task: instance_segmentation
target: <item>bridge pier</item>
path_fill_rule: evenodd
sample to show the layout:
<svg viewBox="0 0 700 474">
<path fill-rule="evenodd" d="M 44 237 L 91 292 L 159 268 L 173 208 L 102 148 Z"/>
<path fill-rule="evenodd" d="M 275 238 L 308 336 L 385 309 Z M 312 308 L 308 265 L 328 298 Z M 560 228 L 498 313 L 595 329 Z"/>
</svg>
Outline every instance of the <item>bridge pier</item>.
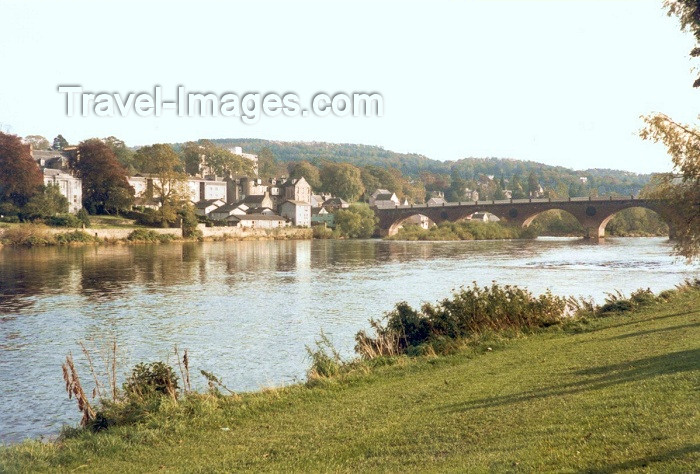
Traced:
<svg viewBox="0 0 700 474">
<path fill-rule="evenodd" d="M 594 242 L 599 242 L 605 238 L 604 233 L 600 225 L 596 226 L 586 226 L 585 229 L 584 239 L 590 240 Z"/>
</svg>

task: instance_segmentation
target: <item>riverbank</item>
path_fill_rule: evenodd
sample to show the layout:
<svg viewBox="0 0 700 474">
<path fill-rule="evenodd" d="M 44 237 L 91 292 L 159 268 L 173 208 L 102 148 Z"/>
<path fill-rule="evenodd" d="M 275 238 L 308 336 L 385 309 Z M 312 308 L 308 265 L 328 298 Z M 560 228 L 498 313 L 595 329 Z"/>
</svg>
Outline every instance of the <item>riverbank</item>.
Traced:
<svg viewBox="0 0 700 474">
<path fill-rule="evenodd" d="M 698 378 L 700 327 L 700 291 L 686 288 L 640 310 L 604 317 L 586 318 L 574 324 L 551 327 L 533 334 L 483 338 L 448 356 L 383 358 L 340 376 L 301 385 L 233 396 L 195 395 L 176 403 L 166 403 L 140 423 L 114 427 L 102 432 L 74 431 L 56 443 L 29 442 L 0 450 L 0 471 L 74 470 L 103 471 L 225 471 L 248 470 L 298 471 L 321 470 L 350 471 L 362 470 L 557 471 L 614 471 L 648 469 L 655 471 L 694 471 L 700 462 L 697 446 L 700 427 L 695 388 Z"/>
<path fill-rule="evenodd" d="M 153 228 L 126 226 L 118 227 L 110 227 L 102 226 L 94 228 L 76 229 L 49 227 L 44 225 L 24 224 L 16 224 L 6 227 L 0 227 L 0 245 L 29 247 L 42 246 L 117 244 L 152 243 L 165 243 L 175 241 L 203 241 L 286 240 L 303 240 L 312 238 L 312 229 L 300 228 L 256 229 L 242 229 L 234 227 L 206 227 L 202 225 L 198 227 L 199 232 L 196 238 L 182 238 L 182 230 L 178 228 Z"/>
</svg>

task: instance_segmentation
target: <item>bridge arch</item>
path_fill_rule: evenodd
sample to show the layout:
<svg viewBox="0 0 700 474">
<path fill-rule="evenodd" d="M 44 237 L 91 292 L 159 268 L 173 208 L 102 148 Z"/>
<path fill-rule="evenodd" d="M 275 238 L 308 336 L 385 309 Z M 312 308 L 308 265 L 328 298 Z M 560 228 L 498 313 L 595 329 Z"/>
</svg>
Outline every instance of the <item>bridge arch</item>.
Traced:
<svg viewBox="0 0 700 474">
<path fill-rule="evenodd" d="M 665 212 L 659 210 L 659 208 L 643 205 L 633 205 L 616 211 L 609 214 L 601 221 L 597 232 L 600 237 L 605 237 L 607 226 L 612 220 L 622 212 L 633 209 L 641 209 L 649 211 L 661 221 L 668 229 L 667 231 L 670 238 L 673 238 L 673 232 L 669 217 Z"/>
<path fill-rule="evenodd" d="M 562 208 L 550 208 L 532 214 L 523 219 L 522 227 L 527 228 L 538 220 L 550 215 L 557 213 L 562 226 L 554 235 L 570 235 L 574 233 L 582 236 L 585 230 L 579 217 L 570 211 Z M 573 220 L 576 227 L 570 229 Z"/>
<path fill-rule="evenodd" d="M 404 225 L 409 224 L 414 224 L 419 226 L 425 229 L 428 229 L 433 226 L 437 224 L 434 219 L 427 215 L 420 213 L 416 212 L 416 213 L 402 217 L 391 224 L 391 226 L 389 227 L 387 235 L 390 236 L 395 235 Z"/>
</svg>

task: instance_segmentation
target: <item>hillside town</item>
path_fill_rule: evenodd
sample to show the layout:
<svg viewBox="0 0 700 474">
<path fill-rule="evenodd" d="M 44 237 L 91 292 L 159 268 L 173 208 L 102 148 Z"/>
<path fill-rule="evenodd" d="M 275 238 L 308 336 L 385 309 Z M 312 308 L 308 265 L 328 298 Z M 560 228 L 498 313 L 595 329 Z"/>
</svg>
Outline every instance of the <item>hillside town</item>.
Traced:
<svg viewBox="0 0 700 474">
<path fill-rule="evenodd" d="M 203 154 L 197 174 L 187 176 L 180 191 L 186 194 L 194 207 L 196 215 L 209 221 L 214 225 L 236 226 L 243 228 L 271 229 L 288 226 L 309 227 L 314 223 L 333 227 L 333 214 L 335 210 L 349 208 L 349 203 L 329 193 L 315 193 L 305 178 L 271 178 L 265 181 L 257 176 L 258 164 L 258 155 L 243 152 L 242 147 L 232 147 L 229 151 L 250 161 L 255 172 L 255 176 L 216 176 L 206 162 Z M 55 185 L 69 202 L 69 212 L 76 213 L 82 208 L 82 180 L 76 176 L 69 164 L 71 154 L 77 153 L 77 147 L 67 147 L 61 150 L 31 150 L 32 157 L 40 167 L 45 185 Z M 169 186 L 156 175 L 135 174 L 127 177 L 128 184 L 134 189 L 134 208 L 157 209 L 161 206 L 160 193 Z M 377 190 L 373 196 L 378 196 L 376 206 L 399 203 L 396 195 L 385 190 Z"/>
</svg>

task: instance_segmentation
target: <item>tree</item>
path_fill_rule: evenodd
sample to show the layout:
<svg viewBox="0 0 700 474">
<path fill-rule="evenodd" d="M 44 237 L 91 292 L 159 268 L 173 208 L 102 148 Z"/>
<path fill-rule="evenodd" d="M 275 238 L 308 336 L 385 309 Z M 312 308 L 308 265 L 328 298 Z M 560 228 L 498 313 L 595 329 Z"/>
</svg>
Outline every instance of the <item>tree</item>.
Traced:
<svg viewBox="0 0 700 474">
<path fill-rule="evenodd" d="M 348 201 L 356 201 L 365 190 L 364 186 L 362 183 L 360 169 L 352 165 L 345 163 L 339 163 L 327 162 L 322 165 L 320 174 L 322 189 Z"/>
<path fill-rule="evenodd" d="M 126 177 L 126 170 L 118 161 L 113 151 L 102 141 L 98 139 L 90 139 L 79 143 L 78 152 L 70 154 L 70 165 L 77 174 L 83 181 L 83 203 L 86 209 L 91 213 L 109 214 L 129 209 L 133 205 L 134 190 L 129 184 Z"/>
<path fill-rule="evenodd" d="M 60 134 L 58 136 L 54 138 L 52 148 L 55 150 L 62 150 L 67 147 L 69 146 L 69 144 L 67 140 Z"/>
<path fill-rule="evenodd" d="M 124 141 L 113 136 L 110 136 L 102 140 L 114 153 L 117 159 L 127 171 L 130 174 L 135 174 L 136 170 L 134 162 L 134 151 L 127 147 Z"/>
<path fill-rule="evenodd" d="M 185 163 L 185 171 L 191 175 L 196 175 L 200 173 L 202 166 L 208 167 L 215 174 L 220 176 L 235 175 L 249 176 L 254 175 L 254 165 L 252 161 L 239 155 L 234 154 L 230 150 L 216 145 L 208 140 L 200 140 L 196 142 L 186 142 L 182 150 L 182 156 Z"/>
<path fill-rule="evenodd" d="M 468 186 L 467 180 L 461 177 L 460 173 L 454 168 L 452 172 L 451 182 L 449 188 L 445 194 L 445 199 L 449 202 L 457 202 L 465 200 L 465 191 Z"/>
<path fill-rule="evenodd" d="M 34 150 L 50 150 L 51 146 L 49 142 L 45 137 L 38 135 L 29 135 L 24 138 L 24 143 L 31 145 Z"/>
<path fill-rule="evenodd" d="M 255 174 L 253 162 L 245 157 L 238 155 L 225 148 L 217 146 L 212 146 L 206 150 L 205 157 L 205 164 L 218 176 L 254 176 Z"/>
<path fill-rule="evenodd" d="M 347 238 L 368 238 L 373 235 L 378 221 L 373 210 L 367 204 L 359 203 L 354 203 L 347 209 L 343 209 L 339 210 L 335 213 L 334 220 L 336 228 L 340 235 Z"/>
<path fill-rule="evenodd" d="M 42 188 L 40 192 L 34 195 L 24 207 L 21 212 L 27 219 L 34 219 L 54 216 L 63 213 L 67 213 L 69 208 L 69 202 L 67 198 L 61 194 L 58 184 L 51 184 Z"/>
<path fill-rule="evenodd" d="M 700 3 L 696 0 L 665 0 L 664 5 L 668 10 L 668 16 L 676 15 L 680 20 L 682 31 L 690 31 L 695 37 L 696 41 L 696 45 L 690 52 L 691 57 L 700 57 Z M 693 82 L 693 87 L 700 87 L 700 76 Z"/>
<path fill-rule="evenodd" d="M 263 147 L 258 153 L 258 173 L 260 177 L 266 177 L 264 178 L 274 177 L 277 172 L 277 161 L 273 153 L 269 147 Z"/>
<path fill-rule="evenodd" d="M 307 161 L 303 161 L 290 164 L 289 173 L 289 177 L 293 179 L 304 177 L 313 190 L 317 190 L 321 188 L 320 172 L 318 168 Z"/>
<path fill-rule="evenodd" d="M 166 226 L 177 218 L 177 211 L 188 201 L 187 176 L 181 169 L 181 164 L 178 154 L 168 144 L 155 144 L 141 148 L 135 153 L 134 162 L 139 169 L 153 177 L 154 196 L 156 196 L 160 204 L 159 212 L 162 226 Z"/>
<path fill-rule="evenodd" d="M 689 260 L 700 257 L 700 130 L 689 125 L 678 123 L 662 113 L 645 117 L 646 127 L 639 133 L 643 139 L 663 143 L 672 159 L 675 171 L 681 174 L 680 179 L 670 174 L 658 176 L 656 189 L 649 192 L 646 197 L 668 200 L 673 211 L 667 217 L 670 221 L 670 226 L 675 234 L 675 251 Z"/>
<path fill-rule="evenodd" d="M 0 133 L 0 201 L 7 201 L 18 207 L 24 206 L 32 196 L 38 192 L 43 183 L 43 176 L 37 164 L 32 157 L 28 145 L 23 144 L 18 136 Z"/>
<path fill-rule="evenodd" d="M 529 197 L 535 197 L 539 192 L 539 188 L 540 186 L 534 171 L 530 171 L 528 178 L 528 191 Z"/>
</svg>

